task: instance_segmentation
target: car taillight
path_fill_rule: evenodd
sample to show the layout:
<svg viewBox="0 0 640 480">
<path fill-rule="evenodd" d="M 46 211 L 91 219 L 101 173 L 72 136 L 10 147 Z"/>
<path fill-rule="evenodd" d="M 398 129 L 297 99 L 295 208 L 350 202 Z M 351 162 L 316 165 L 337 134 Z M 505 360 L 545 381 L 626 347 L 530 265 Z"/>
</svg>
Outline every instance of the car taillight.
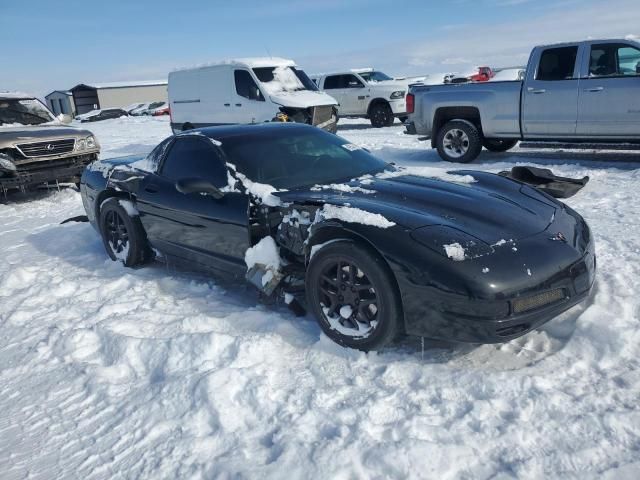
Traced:
<svg viewBox="0 0 640 480">
<path fill-rule="evenodd" d="M 413 94 L 409 92 L 406 96 L 406 113 L 410 114 L 414 113 L 415 105 L 415 98 Z"/>
</svg>

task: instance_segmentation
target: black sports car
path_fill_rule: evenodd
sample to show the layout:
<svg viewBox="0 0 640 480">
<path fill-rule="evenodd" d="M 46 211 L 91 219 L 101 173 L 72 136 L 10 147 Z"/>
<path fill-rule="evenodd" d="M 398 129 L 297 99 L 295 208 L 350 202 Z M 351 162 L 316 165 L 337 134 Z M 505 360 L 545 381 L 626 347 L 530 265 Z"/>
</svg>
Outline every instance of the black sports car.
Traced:
<svg viewBox="0 0 640 480">
<path fill-rule="evenodd" d="M 400 333 L 467 342 L 501 342 L 523 335 L 584 299 L 589 294 L 595 275 L 594 245 L 589 228 L 579 214 L 548 195 L 522 183 L 493 174 L 474 171 L 449 172 L 434 178 L 409 174 L 337 136 L 309 126 L 294 124 L 268 124 L 216 127 L 194 130 L 165 139 L 145 158 L 124 158 L 100 161 L 89 166 L 82 177 L 81 192 L 88 218 L 100 233 L 109 256 L 131 266 L 143 264 L 158 255 L 225 275 L 244 276 L 267 295 L 284 297 L 286 304 L 312 311 L 325 333 L 339 344 L 365 350 L 381 348 Z"/>
</svg>

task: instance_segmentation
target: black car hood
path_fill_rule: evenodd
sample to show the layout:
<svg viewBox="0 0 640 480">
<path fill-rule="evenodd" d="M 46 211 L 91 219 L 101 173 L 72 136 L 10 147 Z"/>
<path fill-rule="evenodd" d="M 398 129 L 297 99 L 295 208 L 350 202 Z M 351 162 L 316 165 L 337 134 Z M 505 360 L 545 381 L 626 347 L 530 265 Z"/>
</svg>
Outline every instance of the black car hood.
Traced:
<svg viewBox="0 0 640 480">
<path fill-rule="evenodd" d="M 489 244 L 503 240 L 519 240 L 543 231 L 547 228 L 560 204 L 532 188 L 517 182 L 490 173 L 471 171 L 454 172 L 474 177 L 473 183 L 451 182 L 433 178 L 411 175 L 388 176 L 380 175 L 364 182 L 353 180 L 345 184 L 372 191 L 368 194 L 360 190 L 345 192 L 326 187 L 319 190 L 315 187 L 278 193 L 283 201 L 297 203 L 326 203 L 349 206 L 380 214 L 398 225 L 410 229 L 431 225 L 444 225 L 461 230 Z"/>
</svg>

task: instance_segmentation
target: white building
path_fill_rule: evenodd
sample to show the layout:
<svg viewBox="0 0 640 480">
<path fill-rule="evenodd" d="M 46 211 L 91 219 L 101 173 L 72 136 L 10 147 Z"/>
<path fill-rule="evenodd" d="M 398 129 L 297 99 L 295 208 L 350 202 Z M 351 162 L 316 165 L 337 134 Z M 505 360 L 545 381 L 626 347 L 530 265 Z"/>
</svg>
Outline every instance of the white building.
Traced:
<svg viewBox="0 0 640 480">
<path fill-rule="evenodd" d="M 91 84 L 79 84 L 72 88 L 73 103 L 77 114 L 85 113 L 95 109 L 114 108 L 123 107 L 138 102 L 148 102 L 167 101 L 167 80 L 157 80 L 153 81 L 142 81 L 122 82 Z"/>
<path fill-rule="evenodd" d="M 75 116 L 75 110 L 72 98 L 72 93 L 68 91 L 61 91 L 57 90 L 50 93 L 45 97 L 47 105 L 52 112 L 57 116 L 61 114 L 65 114 Z"/>
</svg>

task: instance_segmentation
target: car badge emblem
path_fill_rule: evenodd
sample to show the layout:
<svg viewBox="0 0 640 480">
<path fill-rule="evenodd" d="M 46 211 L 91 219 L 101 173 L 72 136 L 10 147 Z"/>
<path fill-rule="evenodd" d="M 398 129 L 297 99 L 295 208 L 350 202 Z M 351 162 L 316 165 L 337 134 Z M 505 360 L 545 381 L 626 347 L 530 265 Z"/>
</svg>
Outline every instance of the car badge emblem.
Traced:
<svg viewBox="0 0 640 480">
<path fill-rule="evenodd" d="M 47 144 L 46 149 L 50 151 L 53 150 L 54 150 L 55 146 L 52 144 Z"/>
<path fill-rule="evenodd" d="M 550 240 L 555 241 L 561 241 L 566 243 L 567 241 L 567 239 L 563 233 L 559 232 L 554 235 L 550 237 Z"/>
</svg>

